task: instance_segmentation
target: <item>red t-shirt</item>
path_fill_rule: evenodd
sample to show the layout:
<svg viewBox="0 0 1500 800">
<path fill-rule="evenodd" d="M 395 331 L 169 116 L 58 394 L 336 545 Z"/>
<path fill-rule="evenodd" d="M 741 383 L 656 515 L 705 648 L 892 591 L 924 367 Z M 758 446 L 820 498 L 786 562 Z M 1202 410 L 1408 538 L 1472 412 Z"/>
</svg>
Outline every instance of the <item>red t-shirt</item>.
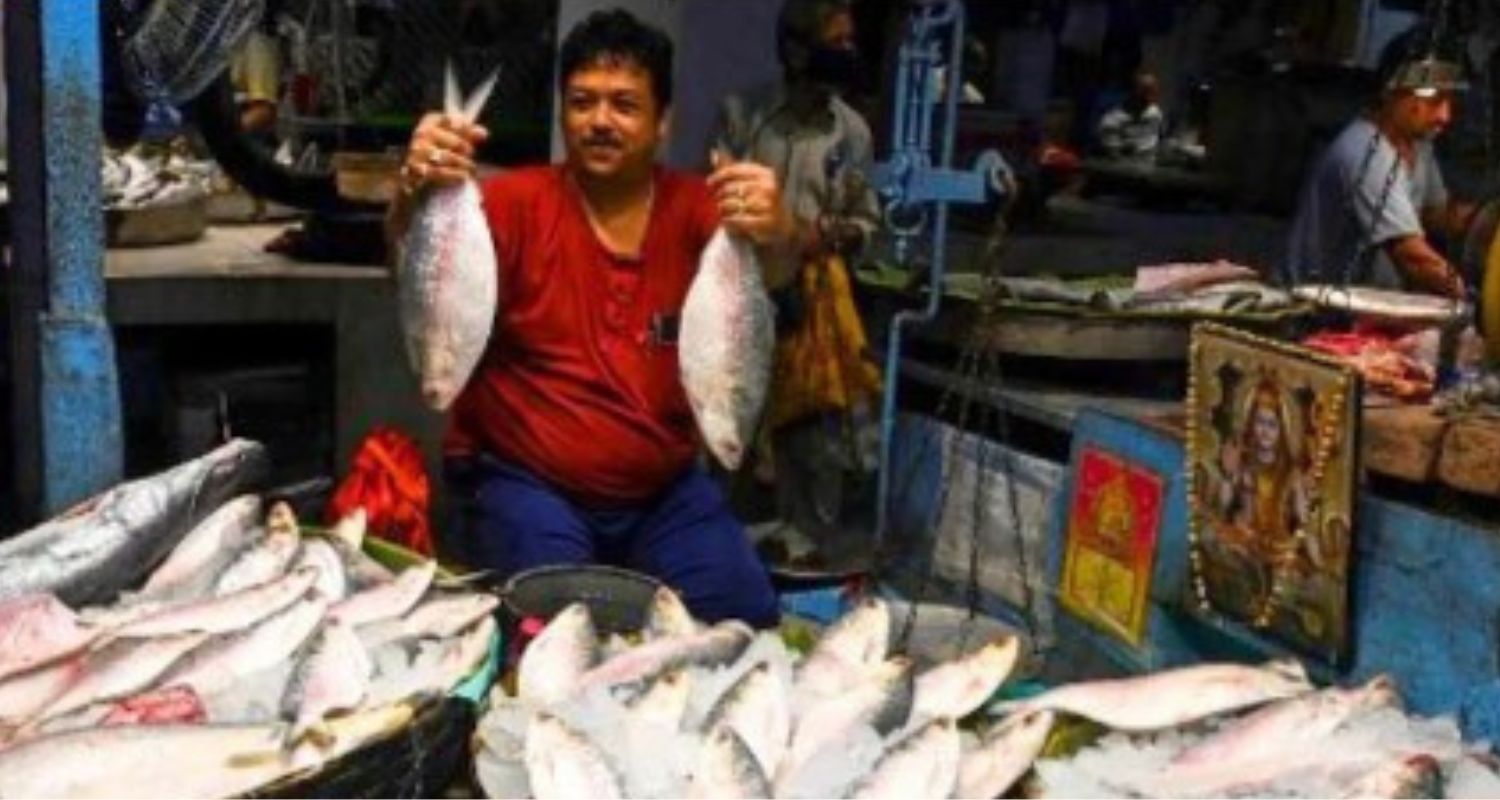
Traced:
<svg viewBox="0 0 1500 800">
<path fill-rule="evenodd" d="M 444 449 L 449 453 L 487 452 L 530 470 L 586 506 L 605 507 L 643 500 L 661 491 L 689 466 L 698 449 L 698 433 L 680 378 L 676 342 L 664 344 L 651 335 L 654 316 L 678 317 L 701 255 L 718 222 L 717 207 L 702 177 L 665 169 L 656 169 L 654 203 L 639 258 L 611 253 L 595 235 L 578 190 L 559 165 L 519 169 L 485 181 L 482 194 L 499 264 L 499 309 L 485 357 L 454 405 Z"/>
</svg>

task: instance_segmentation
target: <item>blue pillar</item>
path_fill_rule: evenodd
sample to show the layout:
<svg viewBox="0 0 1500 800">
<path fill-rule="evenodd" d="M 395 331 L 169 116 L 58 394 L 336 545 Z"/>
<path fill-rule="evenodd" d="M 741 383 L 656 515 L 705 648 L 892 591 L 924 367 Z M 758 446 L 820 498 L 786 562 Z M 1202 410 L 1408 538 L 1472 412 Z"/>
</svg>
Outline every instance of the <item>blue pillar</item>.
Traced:
<svg viewBox="0 0 1500 800">
<path fill-rule="evenodd" d="M 13 262 L 8 276 L 14 387 L 13 424 L 17 491 L 22 521 L 53 514 L 117 482 L 122 476 L 123 446 L 114 343 L 105 317 L 104 240 L 100 166 L 102 153 L 99 3 L 74 0 L 6 0 L 5 36 L 9 101 L 9 161 Z"/>
</svg>

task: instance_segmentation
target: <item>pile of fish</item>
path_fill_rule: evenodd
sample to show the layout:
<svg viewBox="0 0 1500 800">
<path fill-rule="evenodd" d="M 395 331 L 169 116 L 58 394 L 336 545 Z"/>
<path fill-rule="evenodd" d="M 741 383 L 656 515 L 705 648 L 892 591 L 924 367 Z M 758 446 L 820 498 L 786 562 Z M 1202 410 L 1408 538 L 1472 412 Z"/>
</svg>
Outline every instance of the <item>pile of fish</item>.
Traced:
<svg viewBox="0 0 1500 800">
<path fill-rule="evenodd" d="M 803 658 L 794 657 L 777 633 L 756 633 L 736 621 L 704 626 L 693 620 L 669 590 L 657 593 L 641 643 L 631 647 L 617 638 L 601 644 L 586 607 L 578 603 L 559 613 L 529 645 L 520 661 L 514 696 L 497 687 L 476 734 L 476 774 L 489 797 L 583 797 L 997 797 L 1026 772 L 1043 747 L 1052 718 L 1050 711 L 1018 714 L 978 737 L 956 726 L 982 707 L 1012 672 L 1018 656 L 1018 640 L 1007 636 L 955 660 L 918 670 L 910 659 L 890 654 L 891 612 L 882 600 L 864 601 L 831 626 Z"/>
<path fill-rule="evenodd" d="M 1296 662 L 1274 661 L 1261 667 L 1220 664 L 1201 665 L 1134 678 L 1074 684 L 999 709 L 1013 714 L 1047 712 L 1086 718 L 1112 731 L 1093 745 L 1071 756 L 1039 760 L 1028 797 L 1500 797 L 1500 778 L 1494 774 L 1487 746 L 1466 745 L 1452 718 L 1420 719 L 1406 715 L 1394 682 L 1382 675 L 1358 687 L 1315 689 Z"/>
<path fill-rule="evenodd" d="M 122 151 L 105 151 L 102 163 L 102 190 L 105 207 L 109 209 L 137 209 L 176 204 L 207 196 L 211 193 L 218 168 L 212 160 L 193 159 L 177 152 L 167 151 L 154 154 L 138 147 Z"/>
<path fill-rule="evenodd" d="M 225 465 L 260 450 L 253 443 L 237 442 L 195 462 L 107 493 L 84 514 L 44 526 L 0 547 L 0 620 L 0 796 L 93 797 L 232 796 L 311 769 L 404 726 L 427 698 L 446 695 L 486 660 L 494 643 L 496 597 L 437 588 L 435 562 L 421 562 L 394 573 L 362 552 L 365 522 L 362 510 L 339 522 L 327 535 L 304 534 L 290 507 L 277 503 L 263 516 L 261 498 L 247 494 L 205 508 L 202 475 L 231 472 Z M 96 580 L 102 586 L 127 585 L 107 604 L 78 608 L 78 597 L 96 601 L 100 592 L 79 589 Z M 215 488 L 235 482 L 222 474 Z"/>
</svg>

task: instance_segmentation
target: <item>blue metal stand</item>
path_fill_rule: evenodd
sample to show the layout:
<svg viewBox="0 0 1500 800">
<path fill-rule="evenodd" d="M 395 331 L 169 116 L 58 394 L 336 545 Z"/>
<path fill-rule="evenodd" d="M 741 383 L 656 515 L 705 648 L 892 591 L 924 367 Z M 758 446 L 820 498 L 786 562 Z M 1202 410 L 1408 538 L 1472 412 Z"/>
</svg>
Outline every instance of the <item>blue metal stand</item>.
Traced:
<svg viewBox="0 0 1500 800">
<path fill-rule="evenodd" d="M 906 42 L 900 48 L 891 159 L 871 169 L 871 179 L 884 201 L 886 223 L 894 234 L 897 260 L 907 262 L 915 240 L 924 233 L 932 206 L 930 283 L 926 307 L 918 312 L 904 311 L 893 317 L 887 353 L 882 418 L 875 546 L 877 554 L 889 529 L 892 448 L 895 432 L 901 348 L 904 331 L 911 326 L 929 323 L 937 317 L 944 288 L 949 202 L 981 203 L 995 186 L 994 174 L 1005 167 L 997 155 L 987 153 L 972 172 L 952 170 L 956 133 L 958 99 L 961 91 L 965 11 L 960 0 L 915 0 Z M 948 65 L 940 156 L 936 167 L 932 163 L 932 135 L 936 109 L 934 85 L 935 70 L 946 52 Z M 939 35 L 946 30 L 946 50 Z"/>
<path fill-rule="evenodd" d="M 9 172 L 14 263 L 8 273 L 14 390 L 13 420 L 16 485 L 22 523 L 53 514 L 119 481 L 123 460 L 120 402 L 113 340 L 105 317 L 104 244 L 100 166 L 102 148 L 99 5 L 77 0 L 6 0 L 5 53 L 7 59 Z"/>
</svg>

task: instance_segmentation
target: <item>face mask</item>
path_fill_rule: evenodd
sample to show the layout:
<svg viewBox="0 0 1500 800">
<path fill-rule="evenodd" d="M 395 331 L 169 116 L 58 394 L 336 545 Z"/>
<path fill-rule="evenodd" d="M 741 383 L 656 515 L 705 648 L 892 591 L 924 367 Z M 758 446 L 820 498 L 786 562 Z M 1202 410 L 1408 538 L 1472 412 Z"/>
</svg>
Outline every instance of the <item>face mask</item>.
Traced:
<svg viewBox="0 0 1500 800">
<path fill-rule="evenodd" d="M 860 65 L 857 53 L 851 49 L 823 47 L 819 46 L 811 51 L 806 70 L 806 77 L 814 82 L 825 85 L 836 90 L 846 89 L 854 85 L 858 78 Z"/>
</svg>

